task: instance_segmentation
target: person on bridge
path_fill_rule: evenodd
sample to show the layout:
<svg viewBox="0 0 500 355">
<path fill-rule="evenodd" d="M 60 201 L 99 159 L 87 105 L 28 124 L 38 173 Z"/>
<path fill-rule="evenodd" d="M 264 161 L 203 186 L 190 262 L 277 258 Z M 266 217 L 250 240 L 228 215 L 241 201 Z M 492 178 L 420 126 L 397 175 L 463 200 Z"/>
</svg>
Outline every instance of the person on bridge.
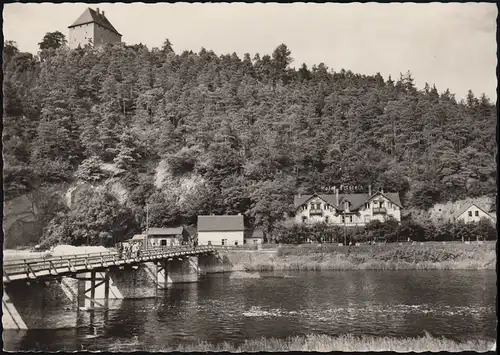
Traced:
<svg viewBox="0 0 500 355">
<path fill-rule="evenodd" d="M 136 243 L 132 243 L 130 250 L 131 258 L 134 258 L 136 256 L 137 252 L 137 245 Z"/>
<path fill-rule="evenodd" d="M 119 242 L 117 246 L 118 256 L 119 259 L 122 259 L 123 255 L 123 252 L 124 248 L 123 247 L 123 243 Z"/>
<path fill-rule="evenodd" d="M 137 258 L 140 258 L 141 252 L 141 244 L 139 243 L 135 244 L 137 245 L 136 250 L 136 254 Z"/>
<path fill-rule="evenodd" d="M 126 244 L 125 248 L 124 252 L 125 250 L 125 255 L 126 259 L 130 259 L 131 246 L 128 244 Z"/>
</svg>

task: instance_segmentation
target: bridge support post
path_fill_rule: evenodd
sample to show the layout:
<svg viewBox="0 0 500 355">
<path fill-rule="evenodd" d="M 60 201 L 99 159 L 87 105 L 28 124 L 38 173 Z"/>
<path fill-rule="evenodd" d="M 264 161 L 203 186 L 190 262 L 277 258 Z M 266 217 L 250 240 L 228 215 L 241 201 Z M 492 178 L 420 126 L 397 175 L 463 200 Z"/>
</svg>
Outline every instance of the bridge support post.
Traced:
<svg viewBox="0 0 500 355">
<path fill-rule="evenodd" d="M 168 283 L 168 261 L 166 260 L 163 260 L 156 262 L 156 280 L 157 288 L 159 289 L 163 289 L 167 287 Z"/>
<path fill-rule="evenodd" d="M 2 321 L 3 329 L 11 329 L 24 330 L 28 329 L 27 325 L 21 317 L 16 308 L 12 302 L 4 286 L 3 294 L 2 299 Z"/>
<path fill-rule="evenodd" d="M 98 308 L 108 308 L 108 299 L 121 299 L 124 297 L 113 282 L 109 275 L 108 270 L 100 272 L 93 271 L 76 275 L 73 282 L 70 278 L 62 279 L 61 286 L 68 297 L 69 298 L 76 301 L 78 308 L 82 309 L 90 310 Z"/>
<path fill-rule="evenodd" d="M 174 257 L 167 265 L 167 284 L 176 283 L 180 283 L 197 282 L 199 278 L 198 256 L 181 256 L 179 257 Z"/>
</svg>

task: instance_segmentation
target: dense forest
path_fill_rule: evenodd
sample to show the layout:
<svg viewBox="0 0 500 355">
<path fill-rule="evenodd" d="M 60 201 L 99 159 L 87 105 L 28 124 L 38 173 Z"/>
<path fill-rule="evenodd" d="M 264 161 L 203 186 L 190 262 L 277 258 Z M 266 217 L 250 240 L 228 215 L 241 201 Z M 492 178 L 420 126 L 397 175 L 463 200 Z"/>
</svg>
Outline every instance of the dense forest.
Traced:
<svg viewBox="0 0 500 355">
<path fill-rule="evenodd" d="M 441 93 L 432 85 L 417 90 L 410 72 L 396 78 L 355 74 L 348 70 L 333 71 L 321 63 L 310 68 L 304 64 L 292 69 L 292 53 L 285 44 L 279 45 L 270 55 L 246 54 L 241 58 L 234 54 L 218 55 L 209 50 L 176 52 L 168 39 L 161 48 L 120 44 L 69 50 L 61 33 L 49 33 L 43 38 L 38 55 L 20 52 L 13 41 L 5 41 L 3 51 L 4 91 L 4 194 L 6 201 L 34 191 L 43 197 L 38 207 L 40 231 L 46 238 L 75 243 L 98 242 L 104 238 L 121 238 L 144 228 L 148 204 L 150 226 L 194 224 L 198 214 L 244 213 L 249 224 L 263 226 L 269 233 L 293 207 L 293 194 L 320 191 L 324 186 L 359 185 L 399 192 L 404 206 L 425 209 L 438 202 L 496 194 L 496 107 L 485 95 L 477 96 L 470 91 L 465 100 L 458 102 L 448 89 Z M 110 178 L 119 179 L 129 194 L 123 204 L 108 190 L 100 190 L 90 193 L 69 208 L 53 190 L 52 186 L 83 181 L 98 187 Z M 176 178 L 189 177 L 195 182 L 190 190 L 180 194 L 166 185 L 155 184 L 156 169 L 161 161 Z M 112 165 L 113 171 L 102 167 Z"/>
</svg>

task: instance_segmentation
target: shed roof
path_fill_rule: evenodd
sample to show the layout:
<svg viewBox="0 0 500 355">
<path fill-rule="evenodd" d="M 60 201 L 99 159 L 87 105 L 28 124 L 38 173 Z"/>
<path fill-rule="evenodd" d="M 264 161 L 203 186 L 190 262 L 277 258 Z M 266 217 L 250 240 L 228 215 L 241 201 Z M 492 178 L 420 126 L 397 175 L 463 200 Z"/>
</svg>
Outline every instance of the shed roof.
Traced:
<svg viewBox="0 0 500 355">
<path fill-rule="evenodd" d="M 67 27 L 70 28 L 91 23 L 95 23 L 121 36 L 121 34 L 117 31 L 106 17 L 102 13 L 98 13 L 94 10 L 90 8 L 87 8 L 74 23 L 70 26 Z"/>
<path fill-rule="evenodd" d="M 218 216 L 198 216 L 198 221 L 197 228 L 199 232 L 208 231 L 244 231 L 244 221 L 242 215 L 220 215 Z"/>
<path fill-rule="evenodd" d="M 264 237 L 263 231 L 262 228 L 249 228 L 244 231 L 244 238 L 256 238 L 263 239 Z"/>
<path fill-rule="evenodd" d="M 131 239 L 132 240 L 142 240 L 147 237 L 146 236 L 145 234 L 136 234 L 138 235 L 134 235 Z"/>
<path fill-rule="evenodd" d="M 149 228 L 148 233 L 150 235 L 181 235 L 183 232 L 184 228 L 181 226 L 182 227 L 168 228 Z"/>
</svg>

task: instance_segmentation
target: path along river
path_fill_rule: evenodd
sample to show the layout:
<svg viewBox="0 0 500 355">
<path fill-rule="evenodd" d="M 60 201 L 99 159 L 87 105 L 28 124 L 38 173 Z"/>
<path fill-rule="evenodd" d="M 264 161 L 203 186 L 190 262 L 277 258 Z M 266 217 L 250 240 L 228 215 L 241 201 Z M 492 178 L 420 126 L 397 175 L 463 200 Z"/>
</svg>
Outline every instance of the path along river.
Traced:
<svg viewBox="0 0 500 355">
<path fill-rule="evenodd" d="M 6 331 L 3 336 L 5 350 L 106 350 L 116 343 L 138 342 L 146 345 L 187 343 L 199 340 L 214 342 L 230 341 L 236 343 L 250 338 L 269 337 L 284 338 L 288 336 L 315 333 L 334 335 L 345 334 L 408 337 L 424 335 L 425 330 L 434 336 L 443 336 L 456 340 L 479 338 L 488 340 L 496 338 L 495 298 L 496 294 L 496 274 L 494 270 L 479 271 L 373 271 L 260 273 L 250 274 L 239 273 L 211 274 L 198 283 L 177 285 L 159 292 L 156 298 L 116 301 L 108 312 L 82 312 L 76 329 L 47 329 L 23 331 Z M 60 317 L 65 318 L 67 311 L 54 308 L 45 312 L 60 313 Z M 46 328 L 52 328 L 53 324 L 45 324 Z"/>
</svg>

